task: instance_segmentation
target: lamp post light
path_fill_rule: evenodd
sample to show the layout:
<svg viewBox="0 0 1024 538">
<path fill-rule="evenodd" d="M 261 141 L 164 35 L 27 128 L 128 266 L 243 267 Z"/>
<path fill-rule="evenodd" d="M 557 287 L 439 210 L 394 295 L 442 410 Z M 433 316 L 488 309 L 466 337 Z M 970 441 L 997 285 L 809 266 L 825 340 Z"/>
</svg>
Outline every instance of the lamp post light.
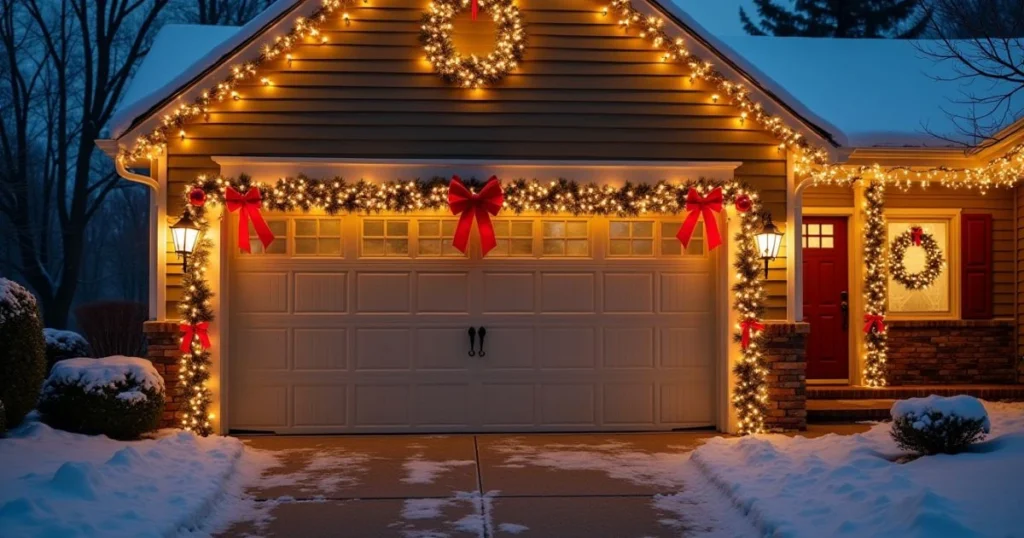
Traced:
<svg viewBox="0 0 1024 538">
<path fill-rule="evenodd" d="M 192 219 L 187 209 L 181 218 L 174 224 L 170 226 L 175 252 L 182 258 L 183 269 L 186 273 L 188 270 L 188 257 L 194 250 L 197 244 L 200 233 L 200 228 Z"/>
<path fill-rule="evenodd" d="M 765 216 L 765 222 L 760 233 L 756 234 L 756 239 L 761 259 L 764 260 L 765 268 L 765 278 L 767 278 L 769 273 L 769 263 L 777 258 L 782 241 L 784 236 L 774 224 L 770 212 Z"/>
</svg>

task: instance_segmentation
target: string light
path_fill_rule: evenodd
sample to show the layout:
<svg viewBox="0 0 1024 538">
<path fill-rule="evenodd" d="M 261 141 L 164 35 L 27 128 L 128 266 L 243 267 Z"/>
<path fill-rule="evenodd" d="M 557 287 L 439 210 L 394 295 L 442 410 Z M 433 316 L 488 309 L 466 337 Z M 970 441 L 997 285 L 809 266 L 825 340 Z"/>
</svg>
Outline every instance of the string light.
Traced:
<svg viewBox="0 0 1024 538">
<path fill-rule="evenodd" d="M 516 69 L 524 54 L 526 42 L 526 32 L 517 6 L 510 0 L 478 0 L 478 5 L 483 12 L 489 12 L 497 27 L 495 49 L 485 57 L 472 56 L 464 57 L 458 52 L 452 41 L 453 20 L 458 13 L 468 5 L 470 0 L 433 0 L 422 20 L 420 38 L 429 61 L 445 81 L 465 87 L 478 88 L 486 84 L 494 83 L 503 78 L 510 72 Z"/>
<path fill-rule="evenodd" d="M 733 265 L 736 272 L 736 282 L 733 287 L 733 307 L 742 320 L 763 318 L 765 300 L 760 259 L 755 240 L 761 218 L 758 194 L 741 182 L 704 179 L 677 184 L 626 184 L 620 187 L 579 183 L 564 179 L 547 182 L 520 179 L 503 184 L 504 198 L 503 211 L 519 215 L 526 212 L 545 214 L 568 213 L 574 215 L 617 216 L 621 217 L 660 214 L 679 214 L 686 209 L 686 196 L 692 187 L 704 195 L 719 187 L 727 204 L 733 205 L 738 197 L 745 196 L 751 200 L 751 209 L 737 214 L 741 225 L 735 237 L 736 255 Z M 199 188 L 205 193 L 206 205 L 189 209 L 203 230 L 207 229 L 205 212 L 208 205 L 223 205 L 225 189 L 229 186 L 240 192 L 259 189 L 264 209 L 274 211 L 321 210 L 331 214 L 447 210 L 448 178 L 435 178 L 428 181 L 348 182 L 344 178 L 314 179 L 303 176 L 279 179 L 272 186 L 256 182 L 244 175 L 234 179 L 202 176 L 186 188 L 187 193 Z M 733 367 L 738 380 L 732 403 L 737 412 L 740 434 L 763 433 L 769 398 L 766 380 L 769 370 L 762 351 L 763 334 L 754 332 L 750 344 Z M 191 352 L 182 357 L 182 382 L 192 394 L 182 427 L 205 434 L 209 432 L 209 392 L 207 388 L 209 356 L 195 340 Z M 179 308 L 188 323 L 210 322 L 214 318 L 209 301 L 212 296 L 205 278 L 209 241 L 201 238 L 184 281 L 185 290 Z M 484 183 L 471 179 L 466 186 L 477 192 Z M 742 330 L 739 324 L 734 329 L 733 337 L 736 342 L 742 341 Z"/>
<path fill-rule="evenodd" d="M 885 241 L 884 196 L 885 184 L 879 181 L 869 181 L 865 189 L 864 214 L 865 221 L 863 258 L 865 266 L 864 297 L 866 314 L 873 316 L 884 316 L 886 312 L 887 290 L 887 258 L 885 254 Z M 887 333 L 871 328 L 865 335 L 864 365 L 863 376 L 865 384 L 870 387 L 886 387 Z"/>
</svg>

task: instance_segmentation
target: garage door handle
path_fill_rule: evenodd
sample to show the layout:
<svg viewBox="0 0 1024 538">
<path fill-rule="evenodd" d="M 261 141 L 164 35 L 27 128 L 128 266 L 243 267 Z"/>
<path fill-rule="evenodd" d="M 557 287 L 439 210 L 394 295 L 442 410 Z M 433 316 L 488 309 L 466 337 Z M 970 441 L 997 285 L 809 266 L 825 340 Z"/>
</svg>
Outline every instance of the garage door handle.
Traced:
<svg viewBox="0 0 1024 538">
<path fill-rule="evenodd" d="M 468 353 L 469 357 L 474 357 L 476 354 L 475 350 L 476 328 L 470 326 L 468 333 L 470 340 L 470 349 Z"/>
<path fill-rule="evenodd" d="M 484 348 L 485 337 L 487 332 L 486 328 L 481 326 L 479 330 L 480 342 L 479 352 L 479 356 L 482 357 L 486 355 Z"/>
</svg>

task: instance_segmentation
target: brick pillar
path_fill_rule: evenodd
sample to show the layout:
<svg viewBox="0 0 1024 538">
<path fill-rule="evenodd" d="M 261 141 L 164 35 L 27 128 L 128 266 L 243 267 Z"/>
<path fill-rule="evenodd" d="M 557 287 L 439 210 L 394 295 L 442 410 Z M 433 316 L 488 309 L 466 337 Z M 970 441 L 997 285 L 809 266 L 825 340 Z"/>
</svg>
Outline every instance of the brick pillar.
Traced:
<svg viewBox="0 0 1024 538">
<path fill-rule="evenodd" d="M 811 328 L 808 323 L 767 322 L 764 341 L 765 345 L 764 353 L 770 371 L 767 376 L 769 399 L 769 407 L 766 428 L 774 432 L 799 431 L 806 430 L 807 422 L 806 399 L 806 340 Z"/>
<path fill-rule="evenodd" d="M 181 353 L 179 349 L 180 343 L 180 331 L 178 322 L 160 321 L 146 321 L 144 325 L 144 331 L 147 341 L 147 357 L 164 379 L 166 391 L 166 403 L 160 425 L 161 428 L 179 428 L 181 417 L 179 411 L 184 404 L 180 389 L 179 373 Z"/>
</svg>

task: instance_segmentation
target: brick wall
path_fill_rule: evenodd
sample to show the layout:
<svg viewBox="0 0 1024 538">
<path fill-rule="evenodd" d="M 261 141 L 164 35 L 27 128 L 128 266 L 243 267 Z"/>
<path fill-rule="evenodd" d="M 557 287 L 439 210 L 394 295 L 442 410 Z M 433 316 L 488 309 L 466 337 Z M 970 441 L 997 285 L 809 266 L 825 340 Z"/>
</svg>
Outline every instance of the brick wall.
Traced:
<svg viewBox="0 0 1024 538">
<path fill-rule="evenodd" d="M 1014 327 L 1012 320 L 953 320 L 949 321 L 887 321 L 888 339 L 888 380 L 891 385 L 970 384 L 1011 384 L 1017 382 L 1017 367 Z"/>
<path fill-rule="evenodd" d="M 181 418 L 179 411 L 184 404 L 184 400 L 180 392 L 180 382 L 178 377 L 181 353 L 179 349 L 181 336 L 178 323 L 150 321 L 144 323 L 144 330 L 147 340 L 147 357 L 162 376 L 165 382 L 166 394 L 166 404 L 160 426 L 162 428 L 179 428 Z"/>
<path fill-rule="evenodd" d="M 806 340 L 810 330 L 810 325 L 806 323 L 774 323 L 768 322 L 766 326 L 764 342 L 765 346 L 764 352 L 770 370 L 767 378 L 770 403 L 766 426 L 771 431 L 798 431 L 806 430 L 807 422 L 806 399 Z"/>
</svg>

